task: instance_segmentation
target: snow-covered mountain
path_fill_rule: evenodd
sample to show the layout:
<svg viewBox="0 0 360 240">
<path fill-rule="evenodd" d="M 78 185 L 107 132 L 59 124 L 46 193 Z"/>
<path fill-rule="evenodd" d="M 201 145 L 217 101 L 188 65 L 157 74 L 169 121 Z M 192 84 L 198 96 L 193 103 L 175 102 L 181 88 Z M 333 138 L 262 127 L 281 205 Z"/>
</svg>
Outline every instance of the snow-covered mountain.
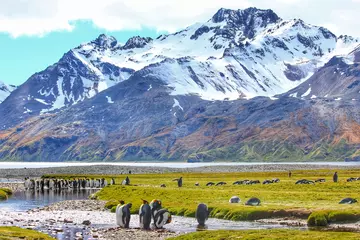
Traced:
<svg viewBox="0 0 360 240">
<path fill-rule="evenodd" d="M 12 117 L 10 123 L 16 123 L 30 116 L 45 113 L 75 104 L 125 80 L 135 73 L 140 73 L 145 79 L 149 79 L 148 88 L 151 89 L 151 79 L 165 82 L 171 95 L 180 95 L 195 94 L 206 100 L 217 100 L 247 98 L 258 96 L 272 96 L 286 92 L 302 83 L 333 57 L 348 51 L 358 44 L 359 40 L 349 37 L 337 37 L 327 29 L 308 24 L 299 19 L 283 20 L 271 10 L 261 10 L 254 7 L 242 10 L 221 9 L 205 23 L 198 23 L 174 34 L 162 35 L 155 39 L 139 37 L 130 38 L 123 46 L 113 37 L 101 35 L 93 41 L 81 45 L 69 51 L 56 63 L 43 71 L 32 76 L 0 106 L 0 113 L 5 112 Z M 1 125 L 7 127 L 9 123 L 0 122 Z"/>
<path fill-rule="evenodd" d="M 12 85 L 7 85 L 4 83 L 0 81 L 0 103 L 4 101 L 16 87 Z"/>
<path fill-rule="evenodd" d="M 328 100 L 338 100 L 344 99 L 356 101 L 360 101 L 359 91 L 360 93 L 360 44 L 343 54 L 339 55 L 333 57 L 309 79 L 295 88 L 284 94 L 284 96 L 306 99 L 324 98 Z"/>
</svg>

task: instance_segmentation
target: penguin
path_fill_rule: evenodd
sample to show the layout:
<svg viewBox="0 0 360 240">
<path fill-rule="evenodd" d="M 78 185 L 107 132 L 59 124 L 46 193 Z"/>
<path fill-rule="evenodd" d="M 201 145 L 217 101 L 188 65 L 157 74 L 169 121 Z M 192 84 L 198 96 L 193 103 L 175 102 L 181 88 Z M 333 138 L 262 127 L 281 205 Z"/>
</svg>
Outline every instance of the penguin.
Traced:
<svg viewBox="0 0 360 240">
<path fill-rule="evenodd" d="M 215 185 L 215 183 L 211 182 L 209 182 L 205 185 L 207 186 L 211 186 Z"/>
<path fill-rule="evenodd" d="M 196 213 L 195 214 L 195 218 L 196 218 L 198 223 L 200 226 L 204 226 L 206 221 L 207 220 L 209 215 L 209 211 L 207 205 L 202 203 L 200 203 L 197 207 Z"/>
<path fill-rule="evenodd" d="M 130 185 L 130 180 L 128 176 L 127 176 L 125 180 L 126 181 L 126 185 Z"/>
<path fill-rule="evenodd" d="M 232 183 L 234 184 L 232 185 L 239 185 L 243 184 L 243 181 L 236 181 Z"/>
<path fill-rule="evenodd" d="M 220 182 L 215 185 L 217 186 L 221 186 L 226 185 L 226 182 Z"/>
<path fill-rule="evenodd" d="M 333 182 L 336 182 L 334 183 L 338 182 L 338 175 L 336 171 L 333 176 Z"/>
<path fill-rule="evenodd" d="M 172 217 L 170 213 L 167 209 L 161 209 L 157 211 L 154 216 L 154 224 L 156 229 L 160 229 L 163 228 L 164 225 L 171 223 L 172 219 Z"/>
<path fill-rule="evenodd" d="M 252 206 L 259 206 L 261 201 L 257 198 L 250 198 L 245 204 L 245 205 Z"/>
<path fill-rule="evenodd" d="M 314 181 L 316 182 L 314 183 L 322 182 L 320 183 L 327 181 L 324 179 L 318 179 Z"/>
<path fill-rule="evenodd" d="M 182 187 L 183 181 L 182 182 L 182 177 L 178 178 L 180 179 L 175 179 L 172 181 L 177 181 L 178 187 Z"/>
<path fill-rule="evenodd" d="M 251 184 L 260 184 L 260 181 L 258 180 L 253 180 L 255 181 L 251 181 Z"/>
<path fill-rule="evenodd" d="M 153 199 L 150 204 L 150 206 L 153 214 L 155 211 L 157 211 L 162 208 L 161 201 L 156 199 Z"/>
<path fill-rule="evenodd" d="M 131 203 L 125 204 L 122 200 L 118 206 L 117 205 L 116 212 L 116 219 L 117 225 L 118 225 L 123 228 L 129 228 L 130 220 L 131 216 L 130 209 L 132 206 L 132 204 Z"/>
<path fill-rule="evenodd" d="M 166 186 L 166 184 L 161 184 L 160 186 L 161 188 L 165 188 Z"/>
<path fill-rule="evenodd" d="M 141 206 L 139 210 L 139 214 L 140 228 L 143 229 L 147 230 L 150 229 L 150 225 L 152 220 L 152 215 L 151 208 L 148 202 L 149 201 L 143 200 L 143 204 Z"/>
<path fill-rule="evenodd" d="M 339 203 L 340 204 L 350 204 L 357 203 L 357 200 L 353 198 L 344 198 L 346 199 L 342 199 Z"/>
<path fill-rule="evenodd" d="M 115 185 L 115 179 L 113 177 L 110 182 L 110 185 Z"/>
<path fill-rule="evenodd" d="M 234 196 L 229 199 L 229 203 L 240 203 L 241 200 L 240 199 L 238 196 Z"/>
<path fill-rule="evenodd" d="M 273 181 L 271 180 L 264 180 L 262 184 L 264 185 L 273 183 Z"/>
<path fill-rule="evenodd" d="M 277 178 L 272 180 L 274 184 L 275 183 L 279 183 L 280 181 L 281 180 Z"/>
<path fill-rule="evenodd" d="M 195 186 L 199 186 L 201 185 L 197 182 L 196 184 L 195 182 Z"/>
</svg>

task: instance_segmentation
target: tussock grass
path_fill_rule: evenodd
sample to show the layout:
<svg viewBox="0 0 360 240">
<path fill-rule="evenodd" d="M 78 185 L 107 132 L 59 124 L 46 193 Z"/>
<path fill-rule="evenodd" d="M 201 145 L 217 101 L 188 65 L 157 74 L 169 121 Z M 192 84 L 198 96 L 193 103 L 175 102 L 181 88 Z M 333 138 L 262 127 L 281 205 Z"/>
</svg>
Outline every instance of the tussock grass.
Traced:
<svg viewBox="0 0 360 240">
<path fill-rule="evenodd" d="M 235 239 L 248 240 L 285 240 L 283 239 L 292 240 L 309 240 L 307 239 L 316 240 L 355 240 L 360 239 L 360 233 L 329 232 L 310 231 L 288 230 L 281 230 L 275 229 L 273 230 L 261 230 L 239 231 L 205 231 L 192 233 L 169 239 L 174 240 L 194 240 L 192 239 L 201 240 L 231 240 Z"/>
<path fill-rule="evenodd" d="M 350 177 L 360 177 L 360 169 L 352 170 L 338 170 L 339 183 L 332 183 L 332 177 L 334 170 L 313 170 L 293 171 L 292 178 L 288 178 L 287 172 L 226 173 L 192 173 L 136 174 L 129 175 L 132 185 L 128 186 L 115 185 L 106 187 L 96 194 L 97 199 L 104 200 L 122 200 L 133 203 L 132 212 L 136 213 L 142 203 L 141 199 L 151 200 L 156 198 L 162 200 L 163 204 L 172 214 L 176 215 L 193 217 L 198 203 L 206 203 L 211 210 L 210 217 L 233 220 L 252 220 L 268 218 L 294 217 L 308 219 L 310 226 L 318 225 L 322 226 L 332 222 L 355 221 L 360 220 L 360 204 L 344 205 L 337 204 L 342 198 L 350 197 L 360 199 L 360 181 L 347 183 L 346 179 Z M 266 185 L 231 185 L 235 181 L 247 179 L 261 180 L 279 178 L 281 183 Z M 296 180 L 305 179 L 312 180 L 325 178 L 327 182 L 313 185 L 295 185 Z M 244 206 L 245 201 L 252 197 L 258 197 L 261 201 L 261 206 Z M 105 177 L 109 180 L 114 177 L 118 185 L 127 175 L 109 176 L 89 176 L 81 176 L 81 177 L 98 178 Z M 206 187 L 206 182 L 227 182 L 226 186 L 218 186 Z M 240 204 L 231 204 L 227 201 L 233 196 L 238 196 L 242 199 Z M 171 180 L 183 176 L 183 188 L 178 188 L 176 182 Z M 73 178 L 78 176 L 57 175 L 56 177 Z M 160 184 L 166 184 L 167 188 L 161 188 Z M 201 186 L 194 186 L 198 182 Z"/>
<path fill-rule="evenodd" d="M 0 240 L 22 239 L 31 240 L 52 240 L 55 239 L 45 234 L 37 232 L 37 231 L 15 227 L 0 227 Z"/>
<path fill-rule="evenodd" d="M 8 199 L 9 196 L 12 195 L 12 190 L 10 189 L 4 188 L 0 188 L 0 200 L 4 200 Z"/>
</svg>

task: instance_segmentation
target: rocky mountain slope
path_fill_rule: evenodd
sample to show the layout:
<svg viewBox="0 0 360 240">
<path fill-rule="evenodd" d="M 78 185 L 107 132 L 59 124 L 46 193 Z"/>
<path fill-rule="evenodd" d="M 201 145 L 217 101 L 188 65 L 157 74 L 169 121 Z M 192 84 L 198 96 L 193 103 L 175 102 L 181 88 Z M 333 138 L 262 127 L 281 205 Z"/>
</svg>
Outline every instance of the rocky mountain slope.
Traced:
<svg viewBox="0 0 360 240">
<path fill-rule="evenodd" d="M 93 41 L 81 45 L 69 51 L 56 63 L 43 71 L 32 76 L 0 106 L 0 115 L 6 113 L 7 117 L 0 120 L 1 129 L 11 127 L 30 117 L 49 112 L 55 112 L 62 108 L 71 106 L 94 96 L 98 93 L 127 79 L 135 72 L 147 68 L 147 78 L 156 78 L 167 84 L 172 95 L 196 95 L 205 100 L 217 100 L 247 98 L 259 96 L 271 96 L 283 93 L 297 86 L 307 79 L 320 67 L 333 57 L 349 50 L 358 44 L 358 40 L 350 37 L 338 38 L 327 29 L 308 24 L 299 19 L 283 20 L 271 10 L 262 10 L 254 8 L 242 10 L 220 9 L 208 22 L 195 24 L 177 33 L 160 36 L 156 39 L 137 37 L 130 38 L 124 45 L 119 44 L 115 38 L 101 35 Z"/>
<path fill-rule="evenodd" d="M 0 114 L 6 113 L 8 117 L 0 119 L 0 159 L 10 161 L 133 161 L 137 160 L 200 161 L 226 160 L 231 161 L 314 161 L 318 160 L 341 161 L 360 158 L 360 102 L 358 85 L 360 56 L 359 40 L 348 36 L 337 37 L 326 29 L 306 24 L 300 20 L 283 21 L 272 10 L 249 9 L 236 11 L 221 9 L 207 23 L 194 25 L 180 32 L 155 39 L 135 37 L 122 46 L 113 38 L 102 35 L 96 40 L 69 51 L 60 61 L 43 72 L 33 75 L 28 81 L 13 92 L 0 106 Z"/>
<path fill-rule="evenodd" d="M 16 87 L 16 86 L 11 85 L 7 85 L 4 83 L 0 81 L 0 103 L 2 103 L 10 94 Z"/>
</svg>

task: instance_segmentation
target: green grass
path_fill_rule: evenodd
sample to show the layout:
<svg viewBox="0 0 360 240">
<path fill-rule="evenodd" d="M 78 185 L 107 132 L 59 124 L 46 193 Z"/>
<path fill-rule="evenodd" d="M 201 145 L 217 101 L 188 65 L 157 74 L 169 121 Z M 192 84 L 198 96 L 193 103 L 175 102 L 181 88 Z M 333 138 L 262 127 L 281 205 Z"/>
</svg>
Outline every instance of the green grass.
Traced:
<svg viewBox="0 0 360 240">
<path fill-rule="evenodd" d="M 20 239 L 35 240 L 52 240 L 55 239 L 45 234 L 32 230 L 19 228 L 17 227 L 0 227 L 0 240 Z"/>
<path fill-rule="evenodd" d="M 198 203 L 206 203 L 211 210 L 210 217 L 232 220 L 254 220 L 263 218 L 286 217 L 294 217 L 307 219 L 310 226 L 321 226 L 329 223 L 360 220 L 360 204 L 346 205 L 337 204 L 342 198 L 351 197 L 360 199 L 360 182 L 347 183 L 346 178 L 351 177 L 360 177 L 360 169 L 353 170 L 338 170 L 340 182 L 334 184 L 331 180 L 334 170 L 298 171 L 293 171 L 293 177 L 289 179 L 286 172 L 227 173 L 185 173 L 175 174 L 171 173 L 161 174 L 149 174 L 129 175 L 132 186 L 115 185 L 106 187 L 96 194 L 97 199 L 110 201 L 111 200 L 130 202 L 133 204 L 132 212 L 137 213 L 143 199 L 150 201 L 156 198 L 162 200 L 163 206 L 169 209 L 172 214 L 176 215 L 193 217 Z M 280 177 L 280 183 L 268 185 L 244 185 L 236 186 L 232 185 L 233 181 L 248 179 L 261 181 Z M 295 185 L 296 180 L 303 178 L 314 180 L 324 177 L 328 182 L 312 185 Z M 245 206 L 244 202 L 252 197 L 258 197 L 262 202 L 261 207 Z M 118 176 L 81 176 L 98 178 L 106 177 L 109 181 L 111 177 L 115 177 L 118 184 L 127 176 L 125 175 Z M 219 187 L 206 187 L 206 182 L 215 182 L 226 181 L 227 185 Z M 232 204 L 228 203 L 229 198 L 235 195 L 242 199 L 242 204 Z M 176 182 L 171 180 L 183 175 L 183 188 L 178 188 Z M 58 175 L 57 177 L 75 177 L 75 176 Z M 161 188 L 160 184 L 166 184 L 167 188 Z M 194 186 L 197 181 L 201 187 Z"/>
<path fill-rule="evenodd" d="M 288 230 L 279 230 L 276 229 L 272 230 L 261 230 L 239 231 L 204 231 L 192 233 L 169 239 L 170 240 L 194 240 L 192 239 L 201 240 L 231 240 L 235 239 L 248 240 L 306 240 L 312 239 L 310 240 L 356 240 L 360 239 L 360 233 L 329 232 L 310 231 Z"/>
<path fill-rule="evenodd" d="M 4 188 L 0 188 L 0 200 L 4 200 L 8 199 L 9 196 L 12 195 L 12 190 L 10 189 Z"/>
</svg>

